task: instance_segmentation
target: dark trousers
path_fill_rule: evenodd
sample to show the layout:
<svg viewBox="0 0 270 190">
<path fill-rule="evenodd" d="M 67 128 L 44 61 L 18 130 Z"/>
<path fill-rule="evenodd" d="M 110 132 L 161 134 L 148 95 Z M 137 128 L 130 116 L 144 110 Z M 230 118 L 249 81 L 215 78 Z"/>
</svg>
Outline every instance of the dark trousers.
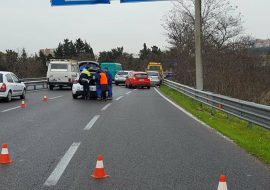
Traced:
<svg viewBox="0 0 270 190">
<path fill-rule="evenodd" d="M 90 92 L 89 84 L 87 83 L 83 83 L 83 95 L 84 97 L 88 97 Z"/>
<path fill-rule="evenodd" d="M 111 99 L 112 95 L 112 84 L 108 84 L 108 97 L 110 97 Z"/>
<path fill-rule="evenodd" d="M 101 85 L 102 99 L 107 99 L 107 97 L 108 85 L 103 84 Z"/>
</svg>

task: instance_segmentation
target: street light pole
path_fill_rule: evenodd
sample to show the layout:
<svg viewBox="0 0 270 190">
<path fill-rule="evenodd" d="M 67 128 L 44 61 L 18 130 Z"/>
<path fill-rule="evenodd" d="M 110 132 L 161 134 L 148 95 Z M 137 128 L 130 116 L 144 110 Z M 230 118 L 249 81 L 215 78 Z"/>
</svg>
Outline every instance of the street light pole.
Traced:
<svg viewBox="0 0 270 190">
<path fill-rule="evenodd" d="M 202 32 L 201 21 L 201 0 L 195 0 L 195 45 L 196 63 L 196 88 L 199 90 L 203 90 L 203 74 L 202 57 L 202 50 L 201 41 L 202 37 L 201 36 Z"/>
</svg>

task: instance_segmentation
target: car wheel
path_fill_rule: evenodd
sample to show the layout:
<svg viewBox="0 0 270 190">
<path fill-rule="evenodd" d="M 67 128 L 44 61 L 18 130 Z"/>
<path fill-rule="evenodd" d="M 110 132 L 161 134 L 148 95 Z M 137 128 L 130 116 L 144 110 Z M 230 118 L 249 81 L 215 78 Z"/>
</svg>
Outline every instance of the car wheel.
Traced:
<svg viewBox="0 0 270 190">
<path fill-rule="evenodd" d="M 53 85 L 49 85 L 49 89 L 52 90 L 53 90 L 54 86 Z"/>
<path fill-rule="evenodd" d="M 11 91 L 9 91 L 7 97 L 5 99 L 6 102 L 10 102 L 12 99 L 12 95 Z"/>
<path fill-rule="evenodd" d="M 118 84 L 120 83 L 115 83 L 116 86 L 120 85 Z"/>
<path fill-rule="evenodd" d="M 78 97 L 79 96 L 75 94 L 71 95 L 73 96 L 73 99 L 77 99 Z"/>
<path fill-rule="evenodd" d="M 22 95 L 21 94 L 20 99 L 25 99 L 26 95 L 26 90 L 24 88 Z"/>
<path fill-rule="evenodd" d="M 150 89 L 150 86 L 147 86 L 147 89 Z"/>
</svg>

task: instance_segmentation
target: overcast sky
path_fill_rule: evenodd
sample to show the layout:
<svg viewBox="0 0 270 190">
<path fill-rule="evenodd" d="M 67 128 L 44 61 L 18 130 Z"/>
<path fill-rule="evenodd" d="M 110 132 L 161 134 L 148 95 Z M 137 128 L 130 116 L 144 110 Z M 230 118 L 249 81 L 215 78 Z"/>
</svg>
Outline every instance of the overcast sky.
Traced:
<svg viewBox="0 0 270 190">
<path fill-rule="evenodd" d="M 164 49 L 168 46 L 166 40 L 165 31 L 161 25 L 163 16 L 172 8 L 172 2 L 136 3 L 120 4 L 118 0 L 113 2 L 109 5 L 98 5 L 55 7 L 50 7 L 50 0 L 0 0 L 0 51 L 4 51 L 7 49 L 17 50 L 22 48 L 26 48 L 27 52 L 32 53 L 44 48 L 55 48 L 59 42 L 66 38 L 73 40 L 79 37 L 90 42 L 96 55 L 99 51 L 107 50 L 124 45 L 124 50 L 130 53 L 138 53 L 145 41 L 148 46 L 156 45 Z M 269 9 L 270 5 L 270 0 L 230 0 L 233 5 L 237 5 L 239 10 L 243 14 L 244 25 L 247 34 L 250 34 L 257 38 L 270 38 L 270 13 Z"/>
</svg>

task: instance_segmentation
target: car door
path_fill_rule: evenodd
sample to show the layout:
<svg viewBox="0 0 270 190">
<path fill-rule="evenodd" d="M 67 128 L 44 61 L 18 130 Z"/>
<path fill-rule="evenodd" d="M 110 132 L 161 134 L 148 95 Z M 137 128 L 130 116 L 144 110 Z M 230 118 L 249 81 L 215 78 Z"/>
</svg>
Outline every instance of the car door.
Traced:
<svg viewBox="0 0 270 190">
<path fill-rule="evenodd" d="M 16 75 L 12 73 L 11 74 L 12 78 L 14 82 L 16 91 L 16 95 L 22 95 L 23 89 L 24 89 L 24 85 L 21 83 L 20 82 L 20 81 Z"/>
<path fill-rule="evenodd" d="M 132 76 L 131 72 L 127 77 L 126 80 L 127 85 L 130 85 L 130 80 Z"/>
<path fill-rule="evenodd" d="M 16 96 L 17 95 L 16 92 L 16 85 L 13 80 L 10 74 L 9 73 L 5 75 L 7 82 L 7 87 L 8 91 L 10 88 L 12 92 L 12 96 Z"/>
</svg>

